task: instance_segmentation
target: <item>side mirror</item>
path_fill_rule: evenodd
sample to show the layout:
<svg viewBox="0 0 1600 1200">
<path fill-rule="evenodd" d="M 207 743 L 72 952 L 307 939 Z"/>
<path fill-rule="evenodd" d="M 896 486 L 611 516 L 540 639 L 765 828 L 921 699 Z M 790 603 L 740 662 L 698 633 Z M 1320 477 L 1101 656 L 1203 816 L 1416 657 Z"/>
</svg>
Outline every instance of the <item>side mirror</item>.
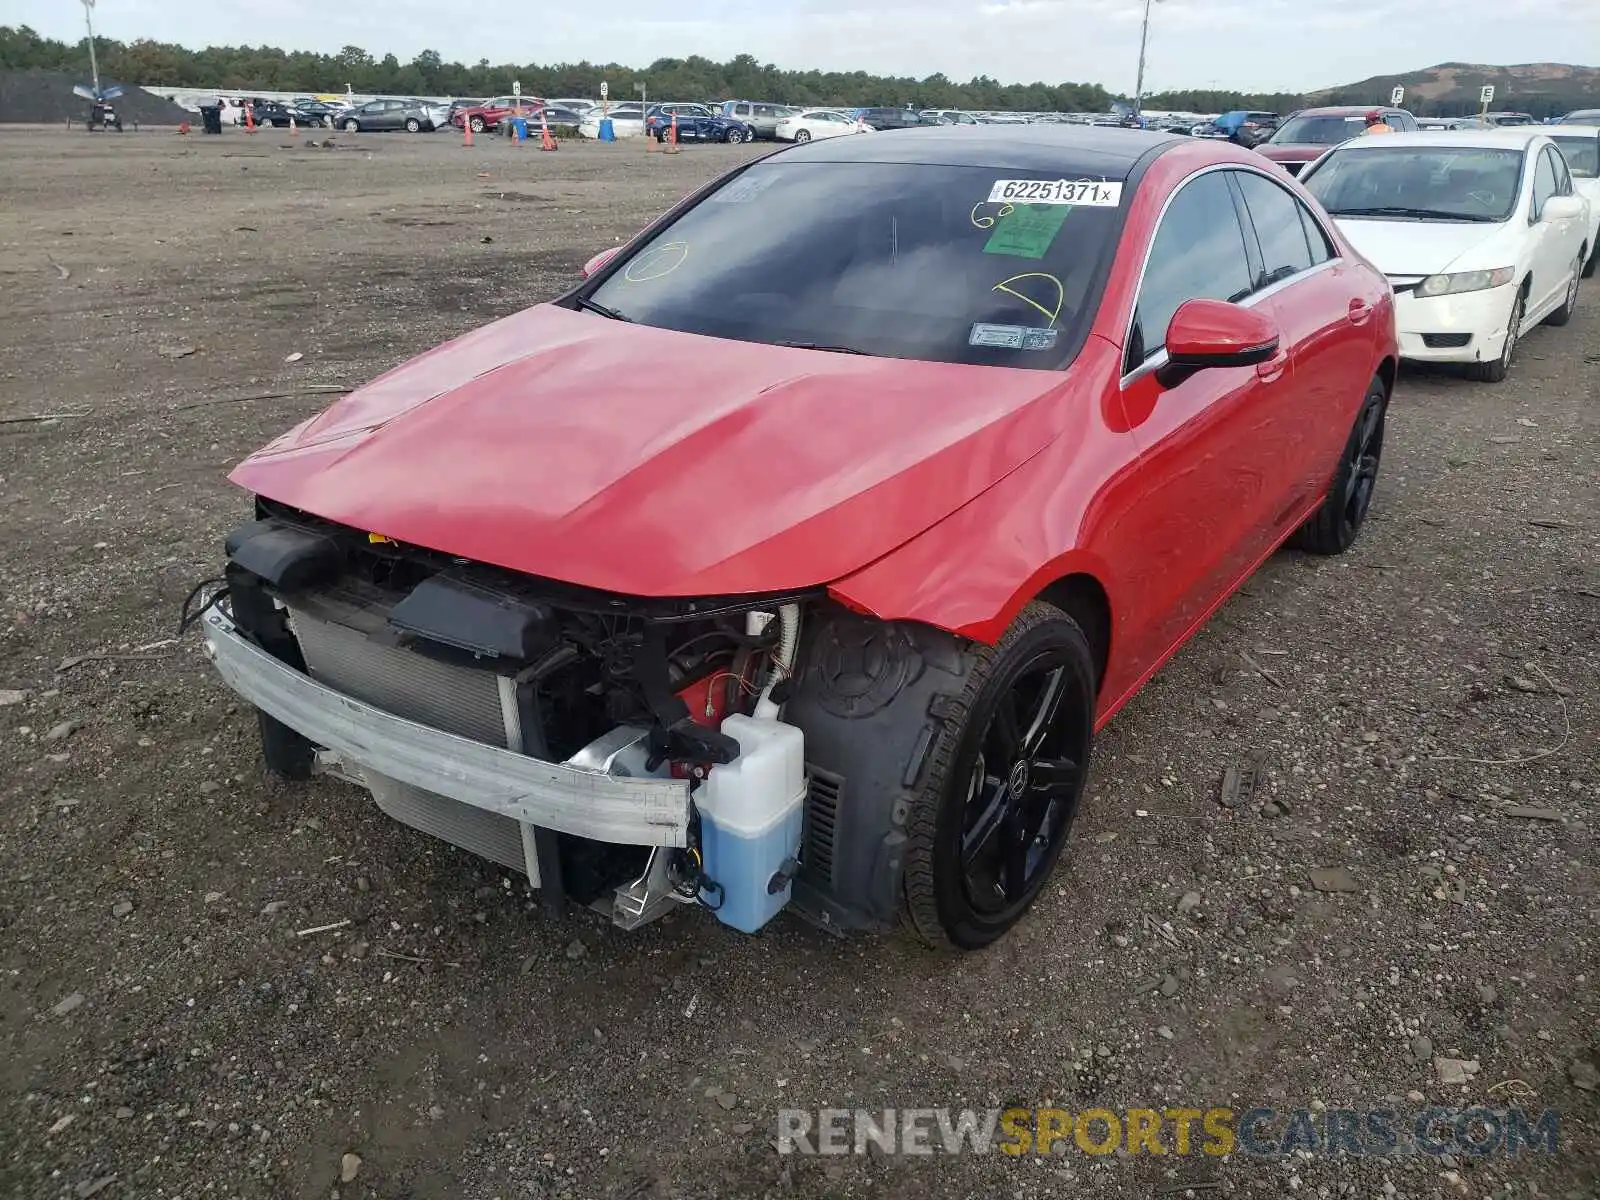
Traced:
<svg viewBox="0 0 1600 1200">
<path fill-rule="evenodd" d="M 581 278 L 588 279 L 604 267 L 619 251 L 622 247 L 618 246 L 601 251 L 589 259 L 583 266 L 581 270 Z"/>
<path fill-rule="evenodd" d="M 1545 202 L 1540 218 L 1545 221 L 1569 220 L 1583 217 L 1585 213 L 1585 201 L 1576 195 L 1558 195 L 1549 197 Z"/>
<path fill-rule="evenodd" d="M 1167 364 L 1158 371 L 1158 380 L 1166 387 L 1173 387 L 1198 371 L 1211 368 L 1252 366 L 1268 361 L 1277 353 L 1282 338 L 1276 324 L 1265 312 L 1218 300 L 1196 299 L 1183 303 L 1171 317 L 1166 336 Z"/>
</svg>

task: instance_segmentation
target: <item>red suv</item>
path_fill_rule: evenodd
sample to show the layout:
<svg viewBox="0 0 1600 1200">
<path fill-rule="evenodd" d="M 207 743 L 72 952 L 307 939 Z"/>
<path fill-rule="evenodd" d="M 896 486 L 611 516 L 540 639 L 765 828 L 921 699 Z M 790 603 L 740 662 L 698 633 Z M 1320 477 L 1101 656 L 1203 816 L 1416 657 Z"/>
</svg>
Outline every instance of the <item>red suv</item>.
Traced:
<svg viewBox="0 0 1600 1200">
<path fill-rule="evenodd" d="M 475 134 L 495 130 L 506 119 L 519 110 L 524 116 L 536 117 L 544 101 L 530 97 L 502 96 L 485 100 L 479 105 L 458 110 L 451 114 L 450 121 L 458 129 L 467 123 Z"/>
<path fill-rule="evenodd" d="M 1414 116 L 1405 110 L 1379 106 L 1340 106 L 1307 109 L 1291 114 L 1267 140 L 1255 147 L 1257 151 L 1276 162 L 1292 175 L 1298 175 L 1305 165 L 1315 160 L 1332 147 L 1361 134 L 1370 126 L 1382 122 L 1396 132 L 1412 132 L 1418 129 Z"/>
</svg>

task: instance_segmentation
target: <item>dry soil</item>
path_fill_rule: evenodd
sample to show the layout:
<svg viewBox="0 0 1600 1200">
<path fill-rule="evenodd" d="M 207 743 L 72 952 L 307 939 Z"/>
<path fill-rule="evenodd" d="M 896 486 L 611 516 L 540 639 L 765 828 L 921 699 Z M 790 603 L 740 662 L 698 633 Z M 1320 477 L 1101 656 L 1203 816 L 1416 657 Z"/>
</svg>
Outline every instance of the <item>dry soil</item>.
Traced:
<svg viewBox="0 0 1600 1200">
<path fill-rule="evenodd" d="M 1600 1164 L 1594 1066 L 1600 1053 L 1596 755 L 1600 681 L 1600 286 L 1591 286 L 1570 327 L 1532 331 L 1505 385 L 1408 370 L 1396 392 L 1375 513 L 1357 549 L 1339 560 L 1277 555 L 1108 729 L 1069 857 L 1036 912 L 994 950 L 952 962 L 888 937 L 838 941 L 787 918 L 750 939 L 689 911 L 628 936 L 584 914 L 552 922 L 509 874 L 393 823 L 346 784 L 285 786 L 262 775 L 252 720 L 203 664 L 194 637 L 172 641 L 180 597 L 219 566 L 222 536 L 247 510 L 224 474 L 241 456 L 328 401 L 312 389 L 354 385 L 450 336 L 558 292 L 584 261 L 753 148 L 708 147 L 650 156 L 639 143 L 538 152 L 486 137 L 470 152 L 450 136 L 366 135 L 314 150 L 277 132 L 206 137 L 0 129 L 0 796 L 0 1192 L 13 1197 L 569 1197 L 1150 1195 L 1590 1197 Z M 1043 1104 L 1071 1107 L 1522 1105 L 1561 1113 L 1556 1156 L 1253 1159 L 1155 1156 L 782 1159 L 772 1147 L 779 1107 Z M 1230 809 L 1218 801 L 1226 767 L 1260 761 L 1255 799 Z M 1464 1084 L 1441 1081 L 1456 1058 L 1477 1064 Z"/>
</svg>

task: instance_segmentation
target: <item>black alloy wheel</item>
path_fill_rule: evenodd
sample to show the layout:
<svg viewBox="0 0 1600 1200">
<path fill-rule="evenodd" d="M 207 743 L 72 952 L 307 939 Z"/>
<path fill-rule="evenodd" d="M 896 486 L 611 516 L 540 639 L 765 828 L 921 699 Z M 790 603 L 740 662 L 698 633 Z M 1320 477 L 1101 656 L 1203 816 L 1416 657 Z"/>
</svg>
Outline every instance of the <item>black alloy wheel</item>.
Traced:
<svg viewBox="0 0 1600 1200">
<path fill-rule="evenodd" d="M 1042 891 L 1065 846 L 1087 779 L 1096 691 L 1096 662 L 1080 625 L 1060 610 L 1036 601 L 1025 608 L 996 647 L 976 649 L 964 689 L 934 746 L 933 764 L 909 815 L 904 888 L 905 915 L 919 937 L 934 948 L 970 950 L 989 945 L 1016 924 Z"/>
<path fill-rule="evenodd" d="M 1330 555 L 1341 554 L 1355 542 L 1368 516 L 1381 463 L 1389 389 L 1381 378 L 1373 377 L 1345 445 L 1326 497 L 1317 511 L 1294 535 L 1293 544 L 1312 553 Z"/>
<path fill-rule="evenodd" d="M 1024 903 L 1037 890 L 1041 872 L 1072 818 L 1086 746 L 1074 744 L 1070 725 L 1057 720 L 1068 690 L 1067 669 L 1057 654 L 1042 649 L 1019 668 L 995 703 L 969 776 L 959 844 L 966 898 L 976 912 L 991 918 Z"/>
</svg>

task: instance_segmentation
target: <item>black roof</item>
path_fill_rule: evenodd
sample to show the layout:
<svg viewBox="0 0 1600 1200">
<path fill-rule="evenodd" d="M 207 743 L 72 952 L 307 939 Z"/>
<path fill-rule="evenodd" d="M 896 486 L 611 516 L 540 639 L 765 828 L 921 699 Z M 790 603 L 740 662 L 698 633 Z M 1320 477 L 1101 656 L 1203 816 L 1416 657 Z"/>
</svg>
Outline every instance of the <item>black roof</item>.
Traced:
<svg viewBox="0 0 1600 1200">
<path fill-rule="evenodd" d="M 1132 129 L 1062 125 L 952 125 L 893 130 L 818 140 L 780 151 L 775 158 L 780 161 L 889 163 L 923 165 L 972 166 L 1055 174 L 1064 177 L 1091 175 L 1108 179 L 1125 179 L 1136 163 L 1151 152 L 1188 141 L 1187 137 Z"/>
</svg>

